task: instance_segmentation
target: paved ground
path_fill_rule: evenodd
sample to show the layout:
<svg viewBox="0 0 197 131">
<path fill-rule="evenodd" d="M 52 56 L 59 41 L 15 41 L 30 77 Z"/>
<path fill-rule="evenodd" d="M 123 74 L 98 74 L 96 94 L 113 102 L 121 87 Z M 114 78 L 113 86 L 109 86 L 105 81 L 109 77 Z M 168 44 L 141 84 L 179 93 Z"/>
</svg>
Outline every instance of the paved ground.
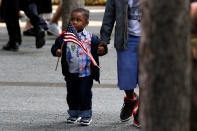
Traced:
<svg viewBox="0 0 197 131">
<path fill-rule="evenodd" d="M 59 65 L 58 71 L 54 71 L 57 60 L 57 58 L 53 57 L 50 52 L 51 45 L 54 43 L 55 37 L 51 36 L 47 36 L 47 43 L 42 49 L 35 49 L 35 37 L 23 37 L 23 42 L 19 51 L 17 52 L 9 52 L 0 50 L 0 130 L 5 131 L 18 131 L 47 130 L 52 131 L 56 130 L 77 131 L 112 131 L 110 130 L 119 131 L 119 130 L 126 131 L 140 131 L 132 126 L 132 120 L 126 123 L 121 123 L 119 119 L 119 115 L 122 103 L 122 99 L 124 95 L 117 87 L 116 60 L 116 53 L 113 47 L 113 33 L 112 36 L 112 42 L 109 47 L 109 52 L 107 55 L 100 58 L 101 68 L 101 85 L 95 84 L 93 90 L 93 121 L 90 127 L 82 127 L 77 124 L 74 125 L 66 124 L 65 120 L 68 116 L 66 112 L 68 108 L 66 102 L 66 91 L 61 73 L 61 68 Z M 86 7 L 91 11 L 90 20 L 90 25 L 87 29 L 95 34 L 99 35 L 99 31 L 104 11 L 104 7 Z M 7 31 L 4 24 L 0 22 L 0 49 L 7 42 L 8 38 Z M 21 28 L 25 27 L 23 20 L 21 23 Z M 138 89 L 136 91 L 138 94 Z"/>
<path fill-rule="evenodd" d="M 48 130 L 54 131 L 54 130 L 58 131 L 62 130 L 71 131 L 128 131 L 137 131 L 139 130 L 132 126 L 132 121 L 127 122 L 122 124 L 119 119 L 119 114 L 122 101 L 121 99 L 123 95 L 117 88 L 94 88 L 93 91 L 94 95 L 93 96 L 93 120 L 92 124 L 88 127 L 82 127 L 78 124 L 72 125 L 74 124 L 66 124 L 65 121 L 68 116 L 66 111 L 68 108 L 66 102 L 66 89 L 61 87 L 38 87 L 30 86 L 32 87 L 20 86 L 0 86 L 0 130 L 5 131 L 10 131 L 14 130 L 21 131 L 29 131 L 33 130 L 37 131 Z"/>
</svg>

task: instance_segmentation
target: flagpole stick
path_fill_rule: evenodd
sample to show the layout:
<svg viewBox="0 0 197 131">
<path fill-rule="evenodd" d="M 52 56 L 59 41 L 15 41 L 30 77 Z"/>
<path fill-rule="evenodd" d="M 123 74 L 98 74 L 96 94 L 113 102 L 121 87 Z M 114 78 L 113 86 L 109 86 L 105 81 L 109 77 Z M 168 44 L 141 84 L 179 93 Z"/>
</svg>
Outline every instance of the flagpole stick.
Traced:
<svg viewBox="0 0 197 131">
<path fill-rule="evenodd" d="M 55 71 L 57 71 L 59 60 L 60 59 L 62 55 L 60 56 L 59 56 L 57 61 Z M 64 40 L 61 45 L 61 50 L 62 50 L 64 42 Z"/>
<path fill-rule="evenodd" d="M 57 71 L 59 61 L 60 57 L 59 56 L 56 64 L 55 72 L 56 71 Z"/>
</svg>

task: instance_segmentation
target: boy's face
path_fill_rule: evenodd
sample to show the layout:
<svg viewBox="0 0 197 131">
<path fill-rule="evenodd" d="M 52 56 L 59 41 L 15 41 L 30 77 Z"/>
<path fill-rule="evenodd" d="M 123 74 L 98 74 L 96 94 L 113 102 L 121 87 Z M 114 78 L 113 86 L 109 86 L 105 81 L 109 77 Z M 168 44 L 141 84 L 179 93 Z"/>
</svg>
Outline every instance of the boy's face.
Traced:
<svg viewBox="0 0 197 131">
<path fill-rule="evenodd" d="M 81 32 L 88 24 L 89 23 L 87 19 L 86 21 L 84 14 L 83 16 L 83 13 L 79 12 L 73 12 L 71 16 L 70 23 L 71 21 L 71 24 L 75 27 L 78 32 Z"/>
</svg>

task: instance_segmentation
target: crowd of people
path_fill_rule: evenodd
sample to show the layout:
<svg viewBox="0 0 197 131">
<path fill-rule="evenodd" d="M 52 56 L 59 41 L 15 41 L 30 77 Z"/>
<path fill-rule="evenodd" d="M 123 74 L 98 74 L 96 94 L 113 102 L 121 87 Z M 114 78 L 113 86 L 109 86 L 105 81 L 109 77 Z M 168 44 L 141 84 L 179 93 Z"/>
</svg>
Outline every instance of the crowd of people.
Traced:
<svg viewBox="0 0 197 131">
<path fill-rule="evenodd" d="M 39 1 L 41 0 L 2 0 L 0 6 L 0 16 L 1 21 L 5 22 L 7 29 L 9 37 L 8 43 L 4 45 L 2 49 L 4 50 L 11 51 L 18 51 L 20 46 L 22 43 L 21 31 L 19 23 L 20 13 L 21 9 L 25 13 L 26 17 L 27 15 L 26 24 L 23 31 L 23 35 L 28 36 L 34 36 L 35 38 L 35 44 L 36 48 L 42 48 L 45 44 L 45 31 L 49 32 L 47 33 L 49 34 L 57 36 L 61 33 L 61 29 L 58 25 L 58 21 L 60 20 L 61 16 L 61 7 L 62 3 L 58 6 L 57 11 L 52 16 L 52 4 L 51 0 Z"/>
</svg>

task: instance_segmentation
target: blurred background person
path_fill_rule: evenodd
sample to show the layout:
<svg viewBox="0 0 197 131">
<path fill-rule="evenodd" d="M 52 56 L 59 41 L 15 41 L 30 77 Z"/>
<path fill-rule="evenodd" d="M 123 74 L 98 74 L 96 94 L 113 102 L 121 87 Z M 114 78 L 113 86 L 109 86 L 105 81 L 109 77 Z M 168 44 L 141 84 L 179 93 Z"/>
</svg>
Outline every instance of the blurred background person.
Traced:
<svg viewBox="0 0 197 131">
<path fill-rule="evenodd" d="M 62 30 L 58 25 L 58 23 L 62 16 L 62 1 L 60 1 L 54 13 L 51 16 L 52 9 L 50 10 L 50 6 L 52 8 L 52 7 L 51 0 L 45 0 L 46 7 L 42 9 L 43 4 L 45 3 L 43 2 L 36 2 L 39 8 L 38 7 L 38 12 L 40 16 L 44 19 L 45 19 L 48 24 L 48 27 L 47 34 L 50 35 L 58 36 L 62 31 Z M 26 22 L 26 24 L 23 31 L 23 35 L 26 36 L 35 36 L 35 31 L 32 25 L 28 19 Z"/>
<path fill-rule="evenodd" d="M 4 22 L 3 18 L 2 17 L 3 13 L 2 15 L 2 7 L 1 6 L 2 0 L 0 0 L 0 22 Z"/>
<path fill-rule="evenodd" d="M 55 35 L 53 36 L 58 36 L 62 31 L 62 30 L 58 25 L 59 20 L 62 18 L 62 5 L 63 5 L 61 0 L 57 8 L 56 9 L 55 13 L 54 13 L 52 18 L 51 19 L 48 24 L 48 31 L 47 29 L 48 34 Z"/>
<path fill-rule="evenodd" d="M 52 1 L 50 0 L 31 0 L 36 4 L 38 13 L 40 17 L 42 17 L 47 23 L 47 19 L 49 21 L 52 17 Z M 23 35 L 26 36 L 35 36 L 35 28 L 34 30 L 33 26 L 30 21 L 28 17 L 26 20 L 26 22 L 25 26 L 23 30 Z"/>
<path fill-rule="evenodd" d="M 40 17 L 38 15 L 37 7 L 33 0 L 2 0 L 2 8 L 6 25 L 8 31 L 9 39 L 7 44 L 3 46 L 3 50 L 12 51 L 18 51 L 19 47 L 19 44 L 20 46 L 22 41 L 21 36 L 21 34 L 19 22 L 19 14 L 18 14 L 20 10 L 23 10 L 28 18 L 29 18 L 36 32 L 36 37 L 35 35 L 36 41 L 36 48 L 40 48 L 45 45 L 45 34 L 44 30 L 47 30 L 48 28 L 46 22 Z"/>
</svg>

